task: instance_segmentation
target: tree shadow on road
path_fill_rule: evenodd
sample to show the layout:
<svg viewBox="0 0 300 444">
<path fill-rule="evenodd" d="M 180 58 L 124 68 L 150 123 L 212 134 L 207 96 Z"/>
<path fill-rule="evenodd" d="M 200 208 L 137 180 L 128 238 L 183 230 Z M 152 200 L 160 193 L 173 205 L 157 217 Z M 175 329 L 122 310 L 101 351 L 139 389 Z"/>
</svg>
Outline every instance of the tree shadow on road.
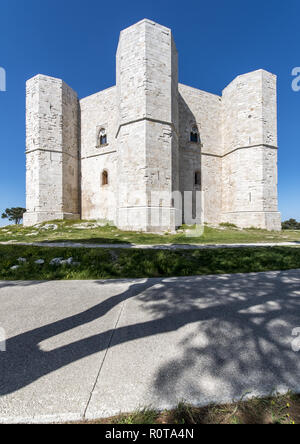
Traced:
<svg viewBox="0 0 300 444">
<path fill-rule="evenodd" d="M 160 360 L 153 356 L 153 393 L 158 399 L 175 403 L 186 396 L 198 404 L 219 400 L 212 397 L 217 393 L 223 398 L 234 399 L 244 391 L 263 385 L 268 390 L 280 385 L 293 389 L 299 386 L 299 360 L 291 348 L 291 329 L 300 325 L 300 275 L 299 271 L 237 275 L 203 276 L 195 278 L 170 278 L 133 281 L 127 290 L 106 299 L 86 311 L 15 336 L 7 340 L 7 352 L 0 354 L 0 396 L 12 393 L 69 364 L 104 350 L 147 337 L 161 335 L 161 353 L 164 357 Z M 140 322 L 114 328 L 46 352 L 40 349 L 39 344 L 43 341 L 102 318 L 115 307 L 120 306 L 125 302 L 133 304 L 132 309 L 138 304 Z M 181 333 L 177 336 L 176 355 L 172 355 L 162 337 L 181 329 Z M 101 281 L 99 287 L 113 283 Z"/>
<path fill-rule="evenodd" d="M 144 298 L 145 306 L 154 313 L 167 312 L 172 319 L 174 328 L 182 328 L 181 319 L 194 323 L 194 328 L 187 331 L 183 330 L 176 357 L 168 359 L 155 373 L 154 386 L 158 399 L 173 400 L 173 405 L 186 397 L 196 405 L 238 400 L 248 392 L 254 394 L 258 388 L 260 394 L 268 395 L 276 389 L 287 390 L 300 390 L 299 372 L 300 368 L 299 356 L 292 349 L 292 329 L 300 326 L 300 272 L 285 272 L 262 273 L 245 275 L 227 276 L 204 277 L 200 282 L 202 298 L 193 297 L 190 287 L 185 291 L 182 287 L 182 297 L 177 292 L 177 297 L 170 299 L 167 292 L 160 292 L 160 301 L 154 301 L 150 290 Z M 294 278 L 287 278 L 293 274 Z"/>
</svg>

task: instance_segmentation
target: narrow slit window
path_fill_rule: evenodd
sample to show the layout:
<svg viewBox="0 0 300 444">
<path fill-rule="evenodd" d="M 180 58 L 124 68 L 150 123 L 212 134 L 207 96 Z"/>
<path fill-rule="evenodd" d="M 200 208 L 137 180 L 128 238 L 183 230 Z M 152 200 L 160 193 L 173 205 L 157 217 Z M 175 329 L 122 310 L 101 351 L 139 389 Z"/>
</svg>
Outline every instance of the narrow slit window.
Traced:
<svg viewBox="0 0 300 444">
<path fill-rule="evenodd" d="M 196 186 L 201 186 L 201 173 L 198 171 L 196 171 L 195 174 L 195 182 L 194 182 Z"/>
<path fill-rule="evenodd" d="M 105 169 L 102 173 L 102 186 L 108 185 L 108 173 Z"/>
</svg>

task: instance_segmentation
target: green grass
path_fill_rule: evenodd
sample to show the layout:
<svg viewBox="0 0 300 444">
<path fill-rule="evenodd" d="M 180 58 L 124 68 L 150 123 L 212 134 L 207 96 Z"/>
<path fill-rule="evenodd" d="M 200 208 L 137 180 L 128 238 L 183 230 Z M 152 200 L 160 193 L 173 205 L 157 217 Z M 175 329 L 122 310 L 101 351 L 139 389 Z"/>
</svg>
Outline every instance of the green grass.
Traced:
<svg viewBox="0 0 300 444">
<path fill-rule="evenodd" d="M 300 268 L 300 249 L 296 247 L 272 247 L 197 250 L 182 250 L 170 251 L 166 250 L 104 249 L 40 247 L 13 245 L 0 245 L 0 280 L 49 280 L 72 279 L 100 279 L 133 278 L 174 276 L 190 276 L 194 275 L 268 271 L 269 270 L 283 270 Z M 53 266 L 48 263 L 55 257 L 66 259 L 73 257 L 74 261 L 81 263 L 77 266 L 64 265 L 60 266 Z M 28 261 L 17 270 L 10 270 L 11 267 L 18 264 L 17 259 L 21 257 Z M 46 262 L 42 265 L 34 264 L 37 259 L 42 259 Z"/>
<path fill-rule="evenodd" d="M 76 224 L 82 224 L 84 221 L 53 221 L 58 226 L 58 230 L 43 230 L 43 225 L 35 227 L 25 228 L 22 226 L 8 226 L 0 229 L 0 242 L 42 242 L 67 241 L 71 242 L 102 243 L 117 244 L 115 243 L 154 244 L 189 244 L 230 243 L 271 242 L 300 241 L 300 230 L 297 231 L 287 230 L 280 232 L 271 232 L 264 230 L 250 228 L 242 230 L 236 228 L 231 224 L 223 224 L 216 228 L 206 226 L 202 237 L 187 237 L 185 229 L 189 227 L 184 227 L 175 234 L 167 233 L 162 235 L 137 232 L 126 232 L 110 226 L 82 229 L 75 228 Z"/>
<path fill-rule="evenodd" d="M 231 404 L 221 405 L 211 405 L 199 408 L 183 403 L 179 403 L 176 409 L 168 411 L 160 412 L 152 408 L 139 410 L 131 414 L 121 414 L 116 417 L 93 421 L 86 421 L 85 424 L 156 424 L 161 425 L 165 424 L 184 425 L 209 424 L 300 424 L 300 396 L 288 392 L 286 395 L 277 395 L 264 398 L 255 398 L 245 401 L 242 400 Z"/>
</svg>

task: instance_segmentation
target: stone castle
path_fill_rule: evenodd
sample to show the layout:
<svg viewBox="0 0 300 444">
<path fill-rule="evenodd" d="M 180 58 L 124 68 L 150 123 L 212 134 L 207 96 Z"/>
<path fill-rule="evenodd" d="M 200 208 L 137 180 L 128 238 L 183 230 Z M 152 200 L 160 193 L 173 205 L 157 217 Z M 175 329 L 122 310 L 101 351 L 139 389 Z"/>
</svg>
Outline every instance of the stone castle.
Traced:
<svg viewBox="0 0 300 444">
<path fill-rule="evenodd" d="M 23 217 L 26 226 L 57 219 L 95 219 L 110 222 L 124 230 L 156 231 L 173 230 L 182 223 L 191 224 L 195 222 L 197 210 L 201 201 L 203 221 L 210 224 L 233 223 L 240 227 L 257 227 L 272 230 L 281 230 L 281 221 L 277 200 L 277 113 L 276 76 L 262 69 L 239 76 L 228 85 L 220 96 L 178 83 L 178 57 L 171 30 L 152 21 L 145 19 L 121 32 L 117 53 L 116 86 L 79 100 L 77 94 L 60 79 L 39 75 L 27 81 L 26 165 L 27 211 Z M 191 200 L 191 212 L 183 200 Z M 201 200 L 194 197 L 201 194 Z"/>
</svg>

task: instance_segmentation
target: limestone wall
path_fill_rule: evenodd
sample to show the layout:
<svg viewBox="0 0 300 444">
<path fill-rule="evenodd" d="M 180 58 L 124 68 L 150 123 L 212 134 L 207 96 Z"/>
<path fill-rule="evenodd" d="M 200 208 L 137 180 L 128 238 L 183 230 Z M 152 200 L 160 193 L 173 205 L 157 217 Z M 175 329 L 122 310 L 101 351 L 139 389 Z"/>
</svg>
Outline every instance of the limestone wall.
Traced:
<svg viewBox="0 0 300 444">
<path fill-rule="evenodd" d="M 222 128 L 224 153 L 222 171 L 223 191 L 222 220 L 234 223 L 242 227 L 256 226 L 261 228 L 280 229 L 280 215 L 277 208 L 277 126 L 276 103 L 276 76 L 265 71 L 259 70 L 237 77 L 223 92 L 223 124 Z"/>
<path fill-rule="evenodd" d="M 61 80 L 45 76 L 39 75 L 27 81 L 26 104 L 27 109 L 26 132 L 26 161 L 27 211 L 24 218 L 24 224 L 28 225 L 53 219 L 72 218 L 79 218 L 78 142 L 79 135 L 78 126 L 78 101 L 76 93 Z"/>
<path fill-rule="evenodd" d="M 143 20 L 135 25 L 121 32 L 117 55 L 117 87 L 119 104 L 118 159 L 118 173 L 119 187 L 117 195 L 119 212 L 118 221 L 118 226 L 124 229 L 136 229 L 152 231 L 175 228 L 174 216 L 175 210 L 172 206 L 172 191 L 177 182 L 173 175 L 177 178 L 176 170 L 178 163 L 178 150 L 177 131 L 178 111 L 177 90 L 178 86 L 177 61 L 177 51 L 169 29 L 148 20 Z M 152 213 L 155 221 L 160 220 L 159 227 L 151 219 Z M 153 195 L 159 192 L 161 196 L 158 200 Z"/>
<path fill-rule="evenodd" d="M 222 186 L 222 149 L 221 118 L 222 108 L 221 97 L 180 84 L 179 87 L 179 130 L 180 166 L 179 170 L 180 176 L 180 189 L 183 194 L 185 191 L 202 190 L 204 201 L 204 213 L 205 221 L 209 223 L 218 223 L 221 216 Z M 200 139 L 198 144 L 190 141 L 190 137 L 191 129 L 195 124 L 198 128 Z M 195 186 L 195 171 L 201 171 L 201 187 Z M 185 223 L 193 222 L 185 215 L 184 219 Z"/>
<path fill-rule="evenodd" d="M 115 86 L 80 100 L 81 120 L 81 193 L 82 219 L 98 219 L 116 223 L 116 207 L 117 183 L 118 179 L 117 174 L 117 150 L 116 135 L 118 128 L 118 120 L 116 88 Z M 107 143 L 104 147 L 99 145 L 99 130 L 105 129 L 107 137 Z M 102 185 L 102 174 L 104 170 L 108 172 L 108 185 Z"/>
<path fill-rule="evenodd" d="M 77 94 L 69 86 L 62 82 L 62 163 L 63 167 L 62 174 L 62 178 L 63 214 L 71 214 L 70 218 L 76 218 L 80 217 L 80 207 L 79 158 L 79 140 L 80 136 L 79 107 Z"/>
</svg>

